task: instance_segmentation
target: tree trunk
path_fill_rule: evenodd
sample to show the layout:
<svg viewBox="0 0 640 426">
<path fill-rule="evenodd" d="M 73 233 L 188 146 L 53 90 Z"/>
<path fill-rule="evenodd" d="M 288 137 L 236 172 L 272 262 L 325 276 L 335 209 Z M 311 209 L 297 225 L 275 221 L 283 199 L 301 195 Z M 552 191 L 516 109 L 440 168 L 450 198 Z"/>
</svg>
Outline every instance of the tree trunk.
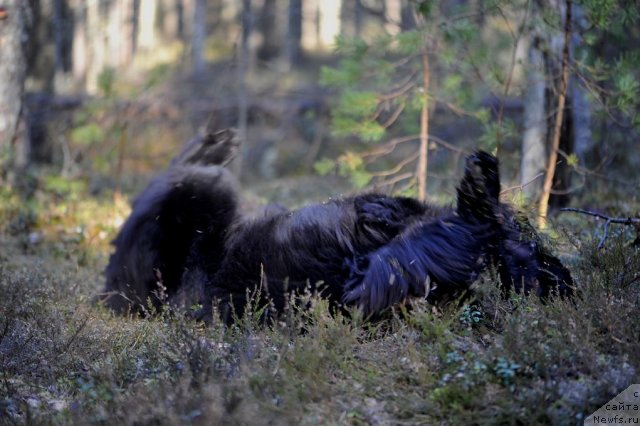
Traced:
<svg viewBox="0 0 640 426">
<path fill-rule="evenodd" d="M 240 50 L 237 56 L 238 62 L 238 135 L 243 144 L 247 138 L 248 118 L 248 108 L 249 102 L 246 81 L 246 76 L 249 66 L 250 48 L 249 44 L 252 30 L 252 23 L 251 0 L 242 0 L 241 25 L 241 31 Z M 238 174 L 240 173 L 241 161 L 235 161 L 234 171 Z"/>
<path fill-rule="evenodd" d="M 568 89 L 569 73 L 569 59 L 571 36 L 571 0 L 566 0 L 566 4 L 564 38 L 564 43 L 562 57 L 562 69 L 561 78 L 558 90 L 558 100 L 554 126 L 553 131 L 552 143 L 550 151 L 543 189 L 539 205 L 538 214 L 538 224 L 540 228 L 545 228 L 546 222 L 550 195 L 556 170 L 556 166 L 558 158 L 558 152 L 560 144 L 564 114 L 565 101 Z"/>
<path fill-rule="evenodd" d="M 73 28 L 72 13 L 66 0 L 54 0 L 53 5 L 53 35 L 55 46 L 54 89 L 56 93 L 65 93 L 71 91 L 72 85 L 71 73 Z"/>
<path fill-rule="evenodd" d="M 407 0 L 402 0 L 401 19 L 401 30 L 406 31 L 414 29 L 416 25 L 414 14 L 414 7 L 415 7 L 413 3 Z"/>
<path fill-rule="evenodd" d="M 429 121 L 429 98 L 428 93 L 430 85 L 430 67 L 429 58 L 427 52 L 422 52 L 423 76 L 423 103 L 421 111 L 421 122 L 420 143 L 417 174 L 418 184 L 418 199 L 422 201 L 426 201 L 428 162 L 428 143 Z"/>
<path fill-rule="evenodd" d="M 588 92 L 576 77 L 571 77 L 569 84 L 569 88 L 571 103 L 570 110 L 573 116 L 574 139 L 573 143 L 574 151 L 583 166 L 587 164 L 587 158 L 593 147 L 593 142 L 591 128 L 591 117 L 592 107 L 588 96 Z M 576 25 L 576 34 L 572 39 L 571 49 L 575 50 L 580 45 L 582 38 L 578 33 L 587 28 L 588 24 L 584 16 L 584 11 L 580 5 L 573 5 L 574 26 Z"/>
<path fill-rule="evenodd" d="M 150 50 L 154 48 L 156 44 L 156 24 L 157 6 L 156 1 L 140 0 L 139 17 L 137 28 L 138 28 L 138 47 L 142 50 Z"/>
<path fill-rule="evenodd" d="M 72 74 L 76 82 L 86 86 L 88 63 L 88 47 L 87 20 L 87 11 L 82 0 L 72 0 L 73 18 L 74 23 L 72 61 Z"/>
<path fill-rule="evenodd" d="M 401 31 L 402 19 L 402 5 L 401 1 L 397 0 L 385 0 L 383 4 L 384 6 L 384 10 L 385 28 L 387 33 L 391 35 L 396 35 Z"/>
<path fill-rule="evenodd" d="M 301 55 L 302 22 L 302 0 L 290 0 L 288 15 L 288 24 L 286 41 L 285 45 L 286 49 L 286 63 L 289 68 L 300 63 Z"/>
<path fill-rule="evenodd" d="M 305 0 L 302 4 L 302 35 L 301 42 L 302 48 L 308 51 L 312 51 L 318 48 L 319 44 L 319 7 L 318 2 L 321 0 Z"/>
<path fill-rule="evenodd" d="M 363 13 L 361 0 L 342 1 L 340 16 L 341 22 L 340 34 L 344 36 L 357 38 L 361 36 L 363 20 Z"/>
<path fill-rule="evenodd" d="M 18 130 L 23 104 L 24 85 L 27 68 L 24 43 L 27 39 L 27 23 L 30 11 L 27 2 L 19 0 L 5 0 L 0 7 L 0 167 L 15 165 L 19 165 L 21 159 L 16 156 L 19 152 L 21 143 Z M 27 162 L 27 157 L 25 151 L 21 162 Z"/>
<path fill-rule="evenodd" d="M 319 37 L 320 47 L 326 50 L 331 49 L 335 42 L 335 37 L 340 34 L 341 22 L 341 17 L 340 15 L 342 0 L 323 0 L 318 4 L 319 8 Z"/>
<path fill-rule="evenodd" d="M 264 0 L 263 6 L 257 20 L 256 30 L 259 32 L 261 40 L 257 52 L 258 59 L 262 61 L 268 61 L 277 57 L 280 47 L 277 24 L 277 13 L 276 0 Z"/>
<path fill-rule="evenodd" d="M 536 35 L 529 46 L 529 62 L 527 68 L 527 82 L 524 103 L 524 128 L 522 146 L 521 169 L 520 181 L 525 198 L 531 201 L 538 199 L 542 185 L 542 176 L 545 170 L 547 122 L 545 114 L 545 91 L 546 85 L 544 71 L 543 55 L 540 49 L 540 41 Z"/>
<path fill-rule="evenodd" d="M 192 58 L 193 70 L 195 74 L 201 74 L 204 70 L 204 52 L 206 37 L 206 0 L 195 0 L 193 19 L 192 44 Z"/>
</svg>

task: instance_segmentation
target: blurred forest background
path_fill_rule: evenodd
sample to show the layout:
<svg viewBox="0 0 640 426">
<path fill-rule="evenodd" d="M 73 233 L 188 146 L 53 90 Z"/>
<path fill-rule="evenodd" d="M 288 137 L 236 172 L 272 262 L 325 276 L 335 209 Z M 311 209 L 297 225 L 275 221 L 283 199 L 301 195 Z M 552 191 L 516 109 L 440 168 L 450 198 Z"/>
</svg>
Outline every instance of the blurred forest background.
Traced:
<svg viewBox="0 0 640 426">
<path fill-rule="evenodd" d="M 0 424 L 577 424 L 632 383 L 640 383 L 640 242 L 637 225 L 640 208 L 640 3 L 623 0 L 99 0 L 0 0 Z M 114 237 L 130 211 L 130 201 L 195 134 L 235 126 L 243 141 L 240 157 L 230 165 L 242 182 L 244 208 L 249 211 L 271 201 L 291 207 L 370 189 L 442 202 L 453 202 L 465 155 L 480 147 L 500 156 L 504 200 L 514 203 L 546 229 L 541 238 L 571 270 L 578 286 L 573 302 L 501 295 L 490 272 L 475 282 L 473 296 L 457 304 L 434 307 L 419 299 L 376 322 L 362 323 L 360 316 L 329 315 L 326 302 L 313 300 L 266 328 L 249 316 L 232 328 L 216 324 L 207 328 L 165 310 L 145 319 L 114 315 L 93 301 L 104 288 L 104 269 Z M 603 220 L 558 210 L 566 205 L 603 213 Z"/>
<path fill-rule="evenodd" d="M 572 200 L 591 207 L 611 207 L 636 196 L 640 155 L 638 151 L 640 42 L 639 7 L 633 3 L 608 0 L 559 1 L 495 1 L 307 0 L 94 0 L 7 0 L 0 4 L 0 146 L 3 182 L 25 190 L 27 196 L 42 186 L 66 191 L 82 189 L 92 194 L 135 190 L 166 165 L 173 154 L 202 127 L 237 127 L 245 143 L 236 170 L 241 179 L 271 200 L 292 204 L 303 200 L 286 198 L 293 191 L 319 198 L 366 187 L 436 198 L 445 188 L 450 197 L 465 153 L 479 146 L 501 156 L 507 187 L 520 186 L 511 193 L 532 205 L 549 193 L 551 206 L 565 206 Z M 557 166 L 547 188 L 544 175 L 552 159 Z M 260 186 L 278 179 L 282 184 L 274 191 Z M 297 191 L 285 182 L 293 176 Z M 312 178 L 320 172 L 326 179 Z"/>
</svg>

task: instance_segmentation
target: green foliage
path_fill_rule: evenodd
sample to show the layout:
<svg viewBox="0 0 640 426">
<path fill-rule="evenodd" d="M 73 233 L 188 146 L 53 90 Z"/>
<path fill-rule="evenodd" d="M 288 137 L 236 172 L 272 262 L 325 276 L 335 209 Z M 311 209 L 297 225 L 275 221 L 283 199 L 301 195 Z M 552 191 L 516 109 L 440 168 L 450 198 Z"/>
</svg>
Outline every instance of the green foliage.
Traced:
<svg viewBox="0 0 640 426">
<path fill-rule="evenodd" d="M 375 93 L 368 91 L 346 91 L 341 97 L 336 109 L 336 112 L 341 115 L 352 116 L 356 117 L 361 116 L 367 116 L 373 114 L 376 110 L 378 103 L 377 96 Z"/>
<path fill-rule="evenodd" d="M 77 200 L 86 193 L 87 186 L 85 181 L 75 180 L 59 176 L 51 175 L 49 176 L 44 176 L 42 180 L 43 182 L 44 190 L 69 199 Z"/>
<path fill-rule="evenodd" d="M 104 67 L 97 77 L 97 85 L 100 92 L 105 98 L 111 97 L 114 93 L 116 78 L 116 70 L 111 67 Z"/>
<path fill-rule="evenodd" d="M 101 127 L 97 124 L 93 122 L 90 122 L 74 128 L 71 132 L 71 138 L 74 143 L 81 145 L 88 146 L 102 142 L 105 138 L 105 134 Z"/>
<path fill-rule="evenodd" d="M 366 171 L 362 157 L 354 152 L 348 152 L 338 158 L 338 171 L 341 176 L 348 177 L 354 186 L 359 189 L 364 187 L 371 181 L 371 174 Z"/>
<path fill-rule="evenodd" d="M 423 16 L 423 17 L 428 18 L 432 15 L 434 7 L 437 7 L 437 2 L 433 0 L 422 0 L 418 2 L 417 3 L 417 12 Z"/>
<path fill-rule="evenodd" d="M 319 161 L 314 164 L 314 170 L 320 175 L 324 176 L 328 174 L 334 170 L 336 165 L 335 161 L 327 158 L 323 158 L 323 159 Z"/>
<path fill-rule="evenodd" d="M 483 133 L 479 139 L 479 147 L 489 152 L 495 152 L 500 142 L 504 142 L 506 140 L 518 138 L 519 134 L 518 130 L 513 120 L 508 119 L 504 119 L 501 123 L 489 121 L 484 126 Z"/>
<path fill-rule="evenodd" d="M 459 319 L 460 323 L 468 327 L 470 327 L 478 324 L 482 321 L 483 315 L 481 311 L 477 307 L 470 305 L 466 305 L 460 315 Z"/>
<path fill-rule="evenodd" d="M 638 129 L 640 105 L 639 99 L 640 93 L 640 72 L 640 50 L 637 43 L 639 35 L 636 30 L 640 21 L 640 4 L 616 0 L 582 0 L 582 5 L 590 26 L 584 37 L 585 43 L 578 46 L 576 56 L 582 78 L 590 84 L 597 83 L 597 89 L 600 93 L 599 102 L 594 104 L 606 121 L 612 114 L 622 113 L 629 125 Z M 618 135 L 609 133 L 608 139 L 614 138 Z"/>
<path fill-rule="evenodd" d="M 158 64 L 151 69 L 146 76 L 146 80 L 143 86 L 143 91 L 149 90 L 157 86 L 166 80 L 170 73 L 171 69 L 168 64 Z"/>
<path fill-rule="evenodd" d="M 397 53 L 401 55 L 412 55 L 420 51 L 424 44 L 424 35 L 422 31 L 416 29 L 410 30 L 399 33 L 396 37 L 397 47 Z"/>
<path fill-rule="evenodd" d="M 354 136 L 367 143 L 377 143 L 387 138 L 420 133 L 420 113 L 427 97 L 431 116 L 437 107 L 445 106 L 483 126 L 485 132 L 477 139 L 479 147 L 493 151 L 502 142 L 515 140 L 518 136 L 518 129 L 512 120 L 501 117 L 499 123 L 494 121 L 489 110 L 480 106 L 480 100 L 486 96 L 486 89 L 495 94 L 502 94 L 511 83 L 512 76 L 501 55 L 513 49 L 513 31 L 508 25 L 496 25 L 492 38 L 484 37 L 482 23 L 472 18 L 477 11 L 468 5 L 448 6 L 431 1 L 420 1 L 413 5 L 422 17 L 415 28 L 392 35 L 381 36 L 374 39 L 354 39 L 339 37 L 336 41 L 336 50 L 341 56 L 338 66 L 321 69 L 321 83 L 338 91 L 332 106 L 331 128 L 334 136 L 342 138 Z M 519 7 L 509 2 L 495 1 L 482 8 L 484 19 L 506 20 L 504 11 Z M 423 58 L 425 54 L 429 56 L 431 85 L 425 90 L 423 78 Z M 359 174 L 353 178 L 361 183 L 368 180 L 360 169 L 352 169 Z M 373 170 L 376 163 L 370 159 L 366 165 Z M 522 2 L 522 6 L 530 7 L 529 2 Z M 400 171 L 406 173 L 410 166 Z"/>
</svg>

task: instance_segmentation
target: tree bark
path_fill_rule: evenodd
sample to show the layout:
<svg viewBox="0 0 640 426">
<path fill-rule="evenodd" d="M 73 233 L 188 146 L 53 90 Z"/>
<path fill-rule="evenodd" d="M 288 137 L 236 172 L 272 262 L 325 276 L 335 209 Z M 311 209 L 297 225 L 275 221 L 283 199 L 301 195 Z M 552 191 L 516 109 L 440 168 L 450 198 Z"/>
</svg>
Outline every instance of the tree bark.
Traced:
<svg viewBox="0 0 640 426">
<path fill-rule="evenodd" d="M 564 35 L 564 42 L 562 58 L 562 71 L 560 83 L 558 91 L 558 101 L 554 127 L 552 141 L 545 178 L 538 211 L 538 224 L 540 228 L 544 228 L 546 224 L 549 200 L 556 168 L 560 143 L 565 103 L 568 88 L 569 74 L 569 57 L 571 37 L 571 14 L 572 4 L 571 0 L 566 0 L 566 5 Z"/>
<path fill-rule="evenodd" d="M 421 111 L 421 122 L 420 143 L 417 174 L 418 184 L 418 196 L 419 200 L 424 201 L 426 200 L 426 195 L 428 163 L 428 143 L 429 121 L 429 96 L 428 96 L 430 77 L 430 67 L 429 58 L 427 52 L 422 52 L 423 76 L 423 103 Z"/>
<path fill-rule="evenodd" d="M 16 0 L 5 0 L 0 7 L 0 167 L 5 165 L 14 166 L 16 161 L 16 151 L 19 147 L 20 141 L 18 130 L 23 104 L 24 85 L 27 69 L 25 50 L 24 44 L 27 39 L 27 21 L 29 17 L 29 7 L 26 1 Z"/>
</svg>

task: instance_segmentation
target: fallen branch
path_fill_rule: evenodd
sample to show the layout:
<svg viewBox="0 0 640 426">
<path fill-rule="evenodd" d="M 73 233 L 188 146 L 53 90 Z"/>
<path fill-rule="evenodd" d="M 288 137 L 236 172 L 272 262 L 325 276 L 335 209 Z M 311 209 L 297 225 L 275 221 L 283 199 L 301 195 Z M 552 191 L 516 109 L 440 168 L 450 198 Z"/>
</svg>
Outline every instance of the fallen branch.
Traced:
<svg viewBox="0 0 640 426">
<path fill-rule="evenodd" d="M 596 217 L 605 220 L 605 223 L 603 227 L 603 233 L 598 245 L 598 249 L 601 249 L 607 237 L 609 225 L 611 224 L 634 225 L 636 228 L 636 232 L 640 232 L 640 218 L 633 218 L 629 217 L 627 218 L 613 217 L 609 216 L 599 213 L 591 211 L 575 208 L 563 208 L 559 211 L 566 211 L 579 213 Z M 637 240 L 640 239 L 640 234 Z"/>
</svg>

